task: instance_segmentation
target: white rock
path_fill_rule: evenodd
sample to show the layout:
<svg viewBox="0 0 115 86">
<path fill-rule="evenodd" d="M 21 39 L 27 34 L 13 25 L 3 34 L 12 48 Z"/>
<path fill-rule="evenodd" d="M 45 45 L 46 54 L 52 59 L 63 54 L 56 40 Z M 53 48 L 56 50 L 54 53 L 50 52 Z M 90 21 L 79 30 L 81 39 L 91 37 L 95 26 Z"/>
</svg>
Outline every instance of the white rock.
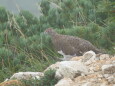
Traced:
<svg viewBox="0 0 115 86">
<path fill-rule="evenodd" d="M 107 74 L 102 75 L 106 78 L 107 78 L 111 75 Z"/>
<path fill-rule="evenodd" d="M 80 83 L 76 83 L 72 86 L 109 86 L 107 84 L 103 82 L 99 83 L 95 81 L 96 82 L 87 81 L 86 82 Z"/>
<path fill-rule="evenodd" d="M 5 82 L 9 80 L 7 77 L 4 81 Z"/>
<path fill-rule="evenodd" d="M 15 73 L 10 79 L 10 80 L 15 79 L 19 80 L 23 79 L 27 80 L 32 79 L 40 79 L 41 76 L 43 76 L 43 73 L 39 72 L 17 72 L 19 73 Z"/>
<path fill-rule="evenodd" d="M 88 74 L 88 68 L 80 62 L 78 61 L 62 61 L 61 63 L 60 61 L 59 68 L 56 72 L 56 78 L 61 79 L 65 77 L 68 78 L 73 79 L 75 77 L 80 76 L 78 75 Z"/>
<path fill-rule="evenodd" d="M 112 82 L 110 83 L 114 82 L 115 84 L 115 76 L 112 75 L 107 78 L 109 82 Z"/>
<path fill-rule="evenodd" d="M 103 65 L 102 68 L 102 70 L 104 70 L 108 68 L 113 66 L 113 64 L 108 64 L 110 65 L 106 64 L 108 65 Z"/>
<path fill-rule="evenodd" d="M 73 86 L 73 81 L 69 78 L 63 78 L 65 79 L 61 79 L 55 86 Z"/>
<path fill-rule="evenodd" d="M 43 71 L 45 72 L 49 70 L 55 70 L 59 69 L 60 62 L 56 62 L 56 63 L 51 65 L 47 68 Z"/>
<path fill-rule="evenodd" d="M 82 84 L 82 86 L 87 86 L 91 83 L 89 82 L 85 82 L 87 83 Z"/>
<path fill-rule="evenodd" d="M 95 52 L 91 51 L 89 51 L 87 52 L 83 55 L 82 62 L 83 62 L 87 65 L 92 63 L 93 62 L 94 62 L 100 58 L 96 57 L 96 56 Z"/>
<path fill-rule="evenodd" d="M 102 67 L 102 71 L 106 74 L 111 74 L 115 73 L 115 64 L 106 64 L 108 65 L 103 65 Z"/>
<path fill-rule="evenodd" d="M 100 60 L 110 59 L 110 55 L 108 54 L 103 54 L 101 55 L 100 55 L 99 59 L 100 57 Z"/>
</svg>

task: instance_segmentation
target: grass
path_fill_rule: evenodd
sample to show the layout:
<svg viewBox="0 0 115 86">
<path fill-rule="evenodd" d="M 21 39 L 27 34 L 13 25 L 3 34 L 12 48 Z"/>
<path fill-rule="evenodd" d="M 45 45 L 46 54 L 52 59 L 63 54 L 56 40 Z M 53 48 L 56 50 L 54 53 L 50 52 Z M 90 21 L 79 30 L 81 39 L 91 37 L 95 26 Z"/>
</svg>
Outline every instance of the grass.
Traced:
<svg viewBox="0 0 115 86">
<path fill-rule="evenodd" d="M 55 78 L 55 72 L 57 71 L 53 70 L 47 70 L 44 74 L 43 78 L 42 76 L 40 80 L 35 79 L 33 80 L 24 80 L 21 82 L 24 82 L 25 86 L 54 86 L 58 81 L 59 80 Z"/>
</svg>

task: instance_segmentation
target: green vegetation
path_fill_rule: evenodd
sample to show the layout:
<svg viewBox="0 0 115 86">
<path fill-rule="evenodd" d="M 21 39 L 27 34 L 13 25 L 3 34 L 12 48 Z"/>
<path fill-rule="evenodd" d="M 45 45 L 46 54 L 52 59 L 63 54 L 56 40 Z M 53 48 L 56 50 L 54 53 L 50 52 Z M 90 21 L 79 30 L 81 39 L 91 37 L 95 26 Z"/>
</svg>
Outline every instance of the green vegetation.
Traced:
<svg viewBox="0 0 115 86">
<path fill-rule="evenodd" d="M 54 86 L 58 81 L 59 80 L 55 78 L 55 70 L 49 70 L 44 73 L 44 77 L 42 77 L 39 81 L 39 82 L 38 86 Z"/>
<path fill-rule="evenodd" d="M 42 76 L 40 80 L 36 79 L 30 80 L 25 80 L 21 81 L 26 85 L 24 86 L 54 86 L 58 81 L 59 80 L 55 78 L 55 72 L 57 71 L 53 70 L 47 70 L 44 74 L 43 78 Z"/>
<path fill-rule="evenodd" d="M 50 37 L 43 34 L 43 31 L 47 28 L 51 27 L 55 29 L 58 33 L 71 35 L 80 37 L 90 41 L 91 42 L 97 47 L 105 50 L 109 53 L 114 54 L 115 52 L 114 48 L 115 46 L 115 13 L 114 8 L 115 10 L 115 4 L 114 0 L 101 0 L 103 1 L 97 0 L 42 0 L 40 5 L 41 7 L 42 13 L 43 15 L 38 18 L 37 18 L 27 11 L 22 11 L 18 14 L 20 15 L 15 15 L 9 12 L 4 8 L 0 6 L 0 80 L 1 82 L 12 75 L 14 73 L 20 71 L 42 71 L 49 65 L 55 62 L 58 56 L 59 56 L 57 53 L 54 49 L 52 45 Z M 55 7 L 52 7 L 51 3 L 55 3 Z"/>
</svg>

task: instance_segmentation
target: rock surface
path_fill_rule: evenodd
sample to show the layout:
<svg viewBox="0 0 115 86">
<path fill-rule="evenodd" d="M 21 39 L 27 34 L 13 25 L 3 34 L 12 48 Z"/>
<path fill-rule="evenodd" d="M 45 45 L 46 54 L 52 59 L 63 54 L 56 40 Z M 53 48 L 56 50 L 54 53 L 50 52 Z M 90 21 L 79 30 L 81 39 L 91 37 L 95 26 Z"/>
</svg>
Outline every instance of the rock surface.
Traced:
<svg viewBox="0 0 115 86">
<path fill-rule="evenodd" d="M 62 61 L 61 63 L 60 61 L 59 68 L 56 72 L 56 78 L 61 79 L 65 77 L 68 78 L 72 79 L 78 76 L 79 76 L 83 75 L 88 74 L 88 69 L 85 65 L 78 61 Z"/>
<path fill-rule="evenodd" d="M 102 67 L 102 71 L 106 74 L 111 74 L 115 73 L 115 64 L 110 64 L 106 65 L 103 65 Z"/>
<path fill-rule="evenodd" d="M 89 51 L 87 52 L 82 56 L 77 57 L 73 57 L 70 61 L 82 62 L 85 66 L 86 64 L 89 73 L 84 76 L 81 76 L 81 75 L 77 77 L 73 78 L 75 79 L 70 79 L 73 81 L 71 85 L 69 86 L 115 86 L 115 57 L 113 57 L 107 54 L 96 55 L 93 51 Z M 63 86 L 57 83 L 61 83 L 60 82 L 56 83 L 58 84 L 58 86 Z M 65 83 L 64 85 L 66 86 Z"/>
<path fill-rule="evenodd" d="M 60 80 L 55 86 L 71 86 L 75 83 L 69 78 L 64 78 Z"/>
<path fill-rule="evenodd" d="M 56 78 L 60 79 L 64 78 L 64 77 L 73 79 L 73 78 L 78 76 L 87 74 L 88 73 L 88 69 L 82 62 L 76 61 L 63 61 L 59 62 L 55 63 L 57 64 L 53 64 L 47 68 L 44 72 L 48 70 L 52 69 L 56 70 L 56 76 L 55 74 Z"/>
<path fill-rule="evenodd" d="M 65 61 L 57 62 L 48 67 L 43 73 L 40 72 L 22 72 L 16 73 L 9 79 L 14 79 L 14 78 L 18 80 L 23 79 L 27 79 L 25 80 L 36 78 L 41 79 L 39 78 L 44 75 L 42 74 L 48 70 L 51 69 L 57 70 L 56 71 L 55 77 L 59 79 L 60 79 L 57 84 L 54 85 L 57 86 L 115 86 L 115 56 L 111 56 L 107 54 L 96 55 L 93 51 L 88 51 L 82 56 L 77 57 L 73 57 L 70 61 Z M 5 82 L 4 82 L 1 84 L 9 83 L 9 81 Z M 0 83 L 0 86 L 7 86 L 5 85 L 1 85 Z"/>
<path fill-rule="evenodd" d="M 36 79 L 40 79 L 40 77 L 44 75 L 43 73 L 39 72 L 18 72 L 20 73 L 16 73 L 9 79 L 12 80 L 13 79 L 22 80 L 25 79 L 23 80 Z"/>
</svg>

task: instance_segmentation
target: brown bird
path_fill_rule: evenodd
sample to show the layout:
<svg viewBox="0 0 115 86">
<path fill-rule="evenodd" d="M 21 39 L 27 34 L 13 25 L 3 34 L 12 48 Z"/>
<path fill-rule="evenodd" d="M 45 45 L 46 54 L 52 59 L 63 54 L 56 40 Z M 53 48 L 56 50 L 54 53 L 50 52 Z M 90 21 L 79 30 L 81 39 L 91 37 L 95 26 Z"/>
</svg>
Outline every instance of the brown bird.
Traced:
<svg viewBox="0 0 115 86">
<path fill-rule="evenodd" d="M 86 52 L 91 50 L 95 52 L 96 54 L 101 53 L 101 51 L 93 45 L 93 44 L 86 40 L 82 39 L 81 38 L 67 35 L 63 35 L 59 34 L 52 29 L 53 28 L 49 28 L 47 29 L 43 32 L 51 36 L 51 39 L 55 49 L 59 52 L 58 53 L 62 54 L 64 57 L 63 61 L 64 60 L 68 60 L 72 58 L 70 57 L 76 56 L 80 56 L 84 54 Z"/>
</svg>

